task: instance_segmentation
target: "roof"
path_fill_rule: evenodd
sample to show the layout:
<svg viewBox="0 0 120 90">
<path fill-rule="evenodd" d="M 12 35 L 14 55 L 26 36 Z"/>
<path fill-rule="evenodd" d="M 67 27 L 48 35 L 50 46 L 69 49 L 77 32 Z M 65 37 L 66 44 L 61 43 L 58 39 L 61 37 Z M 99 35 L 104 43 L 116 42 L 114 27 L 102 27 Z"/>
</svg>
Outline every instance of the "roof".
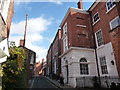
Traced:
<svg viewBox="0 0 120 90">
<path fill-rule="evenodd" d="M 82 13 L 86 14 L 90 14 L 88 12 L 82 9 L 74 8 L 69 8 L 61 23 L 60 26 L 61 28 L 64 23 L 66 19 L 71 11 Z"/>
<path fill-rule="evenodd" d="M 92 11 L 100 1 L 103 1 L 101 0 L 96 0 L 91 6 L 88 10 L 88 11 Z"/>
</svg>

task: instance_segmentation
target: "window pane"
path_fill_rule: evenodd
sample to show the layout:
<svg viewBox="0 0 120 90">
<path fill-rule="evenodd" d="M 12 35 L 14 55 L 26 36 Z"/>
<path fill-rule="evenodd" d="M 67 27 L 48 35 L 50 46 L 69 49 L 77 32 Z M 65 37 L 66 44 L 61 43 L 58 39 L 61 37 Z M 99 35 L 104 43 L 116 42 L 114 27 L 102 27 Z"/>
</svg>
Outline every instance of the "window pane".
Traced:
<svg viewBox="0 0 120 90">
<path fill-rule="evenodd" d="M 115 4 L 114 0 L 110 0 L 106 2 L 107 10 L 110 10 Z"/>
<path fill-rule="evenodd" d="M 96 37 L 98 45 L 99 46 L 103 44 L 102 32 L 100 31 L 99 30 L 96 34 Z"/>
<path fill-rule="evenodd" d="M 107 66 L 106 61 L 106 60 L 105 56 L 101 57 L 100 58 L 100 62 L 102 74 L 108 74 Z"/>
<path fill-rule="evenodd" d="M 93 22 L 95 23 L 99 18 L 99 16 L 97 12 L 93 17 Z"/>
<path fill-rule="evenodd" d="M 115 20 L 114 18 L 110 23 L 111 25 L 111 29 L 113 29 L 120 25 L 120 18 L 118 16 Z"/>
<path fill-rule="evenodd" d="M 85 63 L 81 64 L 80 62 L 80 74 L 83 75 L 88 75 L 89 73 L 89 71 L 88 64 L 83 64 Z M 84 58 L 83 58 L 79 61 L 82 62 L 86 62 L 88 61 Z"/>
</svg>

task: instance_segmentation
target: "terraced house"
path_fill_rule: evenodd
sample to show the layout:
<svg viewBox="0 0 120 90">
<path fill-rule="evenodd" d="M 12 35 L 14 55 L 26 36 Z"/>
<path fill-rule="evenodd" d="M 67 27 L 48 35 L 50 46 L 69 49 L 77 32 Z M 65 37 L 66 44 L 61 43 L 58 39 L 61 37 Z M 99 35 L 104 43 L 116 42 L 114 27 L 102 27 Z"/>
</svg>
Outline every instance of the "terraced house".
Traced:
<svg viewBox="0 0 120 90">
<path fill-rule="evenodd" d="M 103 87 L 110 87 L 111 82 L 119 83 L 120 82 L 119 77 L 120 79 L 120 49 L 119 45 L 120 41 L 120 31 L 119 33 L 120 27 L 120 1 L 118 0 L 96 0 L 88 10 L 83 10 L 82 4 L 84 0 L 79 0 L 78 4 L 78 8 L 69 8 L 60 25 L 61 31 L 61 45 L 60 49 L 61 53 L 59 56 L 61 63 L 61 73 L 63 74 L 65 83 L 73 87 L 78 87 L 76 86 L 83 87 L 93 87 L 95 83 L 99 84 Z M 52 57 L 51 59 L 51 63 L 53 61 Z M 52 50 L 54 49 L 50 47 L 51 51 Z M 48 69 L 51 67 L 46 67 Z M 49 58 L 46 59 L 49 61 Z M 48 65 L 49 66 L 49 62 Z"/>
</svg>

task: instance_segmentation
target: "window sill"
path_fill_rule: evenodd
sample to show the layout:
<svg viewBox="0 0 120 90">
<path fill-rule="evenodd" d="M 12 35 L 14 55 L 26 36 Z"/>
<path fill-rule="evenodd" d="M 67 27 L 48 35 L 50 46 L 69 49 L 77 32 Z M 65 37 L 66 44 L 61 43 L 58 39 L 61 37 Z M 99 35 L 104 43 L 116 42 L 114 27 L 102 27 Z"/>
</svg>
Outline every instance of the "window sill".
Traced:
<svg viewBox="0 0 120 90">
<path fill-rule="evenodd" d="M 97 21 L 93 23 L 93 26 L 101 20 L 99 18 Z"/>
<path fill-rule="evenodd" d="M 116 5 L 113 6 L 113 7 L 108 10 L 107 10 L 106 14 L 108 14 Z"/>
<path fill-rule="evenodd" d="M 101 46 L 97 46 L 97 50 L 102 48 L 106 45 L 102 44 Z"/>
<path fill-rule="evenodd" d="M 111 28 L 109 32 L 111 32 L 115 30 L 116 28 L 120 27 L 120 25 L 118 25 L 118 26 L 112 29 Z"/>
<path fill-rule="evenodd" d="M 84 78 L 90 75 L 91 74 L 79 74 Z"/>
</svg>

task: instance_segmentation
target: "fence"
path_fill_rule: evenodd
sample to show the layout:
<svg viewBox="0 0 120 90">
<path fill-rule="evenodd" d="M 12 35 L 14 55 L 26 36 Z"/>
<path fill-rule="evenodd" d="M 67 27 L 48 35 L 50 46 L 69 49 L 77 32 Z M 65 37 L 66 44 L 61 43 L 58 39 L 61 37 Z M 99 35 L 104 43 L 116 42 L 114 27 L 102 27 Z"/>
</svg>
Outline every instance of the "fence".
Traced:
<svg viewBox="0 0 120 90">
<path fill-rule="evenodd" d="M 76 87 L 84 88 L 89 87 L 99 87 L 97 86 L 101 85 L 101 87 L 106 88 L 110 88 L 111 83 L 113 82 L 117 84 L 120 83 L 120 78 L 115 76 L 103 76 L 105 77 L 100 77 L 100 82 L 102 83 L 99 83 L 98 77 L 77 77 L 76 80 Z"/>
</svg>

